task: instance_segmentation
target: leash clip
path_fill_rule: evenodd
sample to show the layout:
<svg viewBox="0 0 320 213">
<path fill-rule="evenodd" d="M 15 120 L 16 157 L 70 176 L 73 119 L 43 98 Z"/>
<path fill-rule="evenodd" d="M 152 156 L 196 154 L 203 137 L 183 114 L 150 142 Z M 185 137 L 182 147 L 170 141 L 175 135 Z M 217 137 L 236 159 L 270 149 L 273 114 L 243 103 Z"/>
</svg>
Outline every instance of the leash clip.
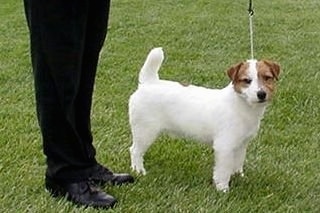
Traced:
<svg viewBox="0 0 320 213">
<path fill-rule="evenodd" d="M 249 0 L 249 6 L 248 10 L 249 16 L 253 16 L 254 14 L 254 12 L 252 4 L 252 0 Z"/>
<path fill-rule="evenodd" d="M 249 14 L 249 23 L 250 39 L 251 55 L 251 59 L 254 59 L 253 42 L 253 19 L 252 21 L 254 13 L 252 2 L 252 0 L 249 0 L 249 6 L 248 10 Z"/>
</svg>

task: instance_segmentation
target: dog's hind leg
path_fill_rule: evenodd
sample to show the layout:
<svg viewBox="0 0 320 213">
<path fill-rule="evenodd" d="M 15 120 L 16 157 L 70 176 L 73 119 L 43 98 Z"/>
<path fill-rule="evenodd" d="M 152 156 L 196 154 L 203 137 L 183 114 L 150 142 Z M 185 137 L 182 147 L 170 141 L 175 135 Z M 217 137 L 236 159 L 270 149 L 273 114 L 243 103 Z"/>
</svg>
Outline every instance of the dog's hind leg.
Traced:
<svg viewBox="0 0 320 213">
<path fill-rule="evenodd" d="M 131 164 L 131 168 L 135 171 L 144 175 L 146 174 L 146 170 L 145 170 L 143 161 L 143 157 L 145 153 L 157 137 L 159 131 L 155 129 L 149 127 L 147 128 L 141 128 L 133 127 L 132 130 L 132 140 L 133 142 L 131 147 L 130 148 Z"/>
</svg>

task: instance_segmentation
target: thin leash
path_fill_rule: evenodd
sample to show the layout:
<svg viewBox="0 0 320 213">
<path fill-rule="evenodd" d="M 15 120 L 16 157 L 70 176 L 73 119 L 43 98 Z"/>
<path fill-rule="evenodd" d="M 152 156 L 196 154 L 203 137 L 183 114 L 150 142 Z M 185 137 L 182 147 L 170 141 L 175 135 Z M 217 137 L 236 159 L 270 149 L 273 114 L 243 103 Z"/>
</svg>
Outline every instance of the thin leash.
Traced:
<svg viewBox="0 0 320 213">
<path fill-rule="evenodd" d="M 250 39 L 251 55 L 251 59 L 254 59 L 254 55 L 253 40 L 253 18 L 254 12 L 253 7 L 252 0 L 249 0 L 249 6 L 248 10 L 249 16 L 249 25 L 250 35 Z"/>
</svg>

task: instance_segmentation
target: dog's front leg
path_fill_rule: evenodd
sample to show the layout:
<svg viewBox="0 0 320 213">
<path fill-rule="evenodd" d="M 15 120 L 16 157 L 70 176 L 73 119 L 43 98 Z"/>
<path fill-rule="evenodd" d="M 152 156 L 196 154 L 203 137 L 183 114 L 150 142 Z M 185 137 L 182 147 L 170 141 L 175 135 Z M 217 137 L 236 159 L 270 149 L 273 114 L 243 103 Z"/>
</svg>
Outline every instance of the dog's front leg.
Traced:
<svg viewBox="0 0 320 213">
<path fill-rule="evenodd" d="M 226 192 L 229 190 L 229 184 L 230 178 L 234 170 L 235 165 L 234 164 L 234 159 L 235 155 L 233 147 L 230 147 L 225 144 L 224 141 L 216 141 L 214 146 L 215 156 L 215 164 L 213 172 L 213 180 L 217 189 L 217 190 L 221 191 Z"/>
<path fill-rule="evenodd" d="M 239 173 L 242 178 L 244 175 L 243 166 L 244 164 L 246 153 L 247 144 L 245 143 L 240 146 L 240 147 L 235 150 L 234 163 L 234 172 L 235 174 Z"/>
</svg>

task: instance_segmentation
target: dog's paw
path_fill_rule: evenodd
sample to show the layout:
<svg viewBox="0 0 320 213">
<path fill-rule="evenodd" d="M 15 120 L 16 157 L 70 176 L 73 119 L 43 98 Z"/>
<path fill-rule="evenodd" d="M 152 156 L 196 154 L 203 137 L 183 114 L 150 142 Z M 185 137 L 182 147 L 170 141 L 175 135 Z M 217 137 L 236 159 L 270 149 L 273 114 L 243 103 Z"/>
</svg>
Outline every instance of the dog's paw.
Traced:
<svg viewBox="0 0 320 213">
<path fill-rule="evenodd" d="M 218 184 L 217 186 L 216 184 L 216 189 L 221 192 L 224 192 L 225 193 L 229 191 L 229 186 L 227 186 L 223 184 Z"/>
<path fill-rule="evenodd" d="M 139 174 L 146 175 L 147 173 L 144 167 L 140 167 L 135 165 L 132 165 L 131 167 L 133 171 Z"/>
<path fill-rule="evenodd" d="M 215 183 L 215 188 L 216 186 L 217 191 L 224 192 L 225 193 L 229 191 L 229 184 L 227 183 Z"/>
</svg>

